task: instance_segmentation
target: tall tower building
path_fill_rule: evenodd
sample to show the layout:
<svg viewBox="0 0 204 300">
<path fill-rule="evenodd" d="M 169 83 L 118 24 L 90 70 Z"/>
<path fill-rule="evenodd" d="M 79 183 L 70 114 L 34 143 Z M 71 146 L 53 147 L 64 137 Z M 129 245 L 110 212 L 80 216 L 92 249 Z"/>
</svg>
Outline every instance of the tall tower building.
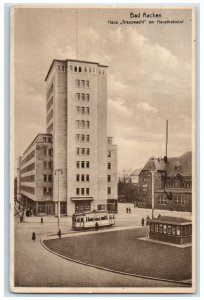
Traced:
<svg viewBox="0 0 204 300">
<path fill-rule="evenodd" d="M 98 63 L 75 60 L 53 60 L 47 75 L 45 79 L 46 83 L 47 127 L 47 133 L 53 135 L 53 201 L 56 202 L 55 207 L 57 213 L 57 203 L 59 198 L 61 205 L 61 211 L 66 211 L 69 216 L 76 212 L 86 211 L 94 209 L 105 209 L 107 202 L 108 185 L 107 180 L 108 169 L 107 122 L 107 67 Z M 55 175 L 56 169 L 61 169 L 63 174 Z"/>
</svg>

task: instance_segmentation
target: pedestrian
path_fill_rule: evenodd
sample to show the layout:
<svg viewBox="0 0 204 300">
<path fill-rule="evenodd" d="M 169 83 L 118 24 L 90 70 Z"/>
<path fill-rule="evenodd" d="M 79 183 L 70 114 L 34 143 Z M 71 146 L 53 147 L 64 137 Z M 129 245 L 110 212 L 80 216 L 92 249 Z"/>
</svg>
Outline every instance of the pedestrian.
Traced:
<svg viewBox="0 0 204 300">
<path fill-rule="evenodd" d="M 129 213 L 131 213 L 131 208 L 129 208 Z"/>
<path fill-rule="evenodd" d="M 36 239 L 36 235 L 34 231 L 32 234 L 32 240 L 35 241 Z"/>
<path fill-rule="evenodd" d="M 150 226 L 149 220 L 146 224 L 146 232 L 147 238 L 149 238 Z"/>
<path fill-rule="evenodd" d="M 58 234 L 60 240 L 61 238 L 61 229 L 59 229 Z"/>
<path fill-rule="evenodd" d="M 96 222 L 95 225 L 95 230 L 98 231 L 99 227 L 98 222 Z"/>
<path fill-rule="evenodd" d="M 128 208 L 126 208 L 126 213 L 128 213 Z"/>
<path fill-rule="evenodd" d="M 141 221 L 142 227 L 144 226 L 144 219 L 143 217 Z"/>
<path fill-rule="evenodd" d="M 43 217 L 41 217 L 41 224 L 43 224 Z"/>
</svg>

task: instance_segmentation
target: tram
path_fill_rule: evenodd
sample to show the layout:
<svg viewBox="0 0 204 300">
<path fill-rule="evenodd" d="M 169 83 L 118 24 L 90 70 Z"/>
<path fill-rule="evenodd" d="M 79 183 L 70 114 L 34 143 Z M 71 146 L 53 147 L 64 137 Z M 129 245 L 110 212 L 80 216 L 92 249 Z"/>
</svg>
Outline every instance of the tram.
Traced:
<svg viewBox="0 0 204 300">
<path fill-rule="evenodd" d="M 98 229 L 100 227 L 111 226 L 115 225 L 115 214 L 110 212 L 104 211 L 98 211 L 94 210 L 94 211 L 85 212 L 81 213 L 77 213 L 73 214 L 72 219 L 72 228 L 73 230 L 77 230 L 89 228 L 94 228 Z"/>
</svg>

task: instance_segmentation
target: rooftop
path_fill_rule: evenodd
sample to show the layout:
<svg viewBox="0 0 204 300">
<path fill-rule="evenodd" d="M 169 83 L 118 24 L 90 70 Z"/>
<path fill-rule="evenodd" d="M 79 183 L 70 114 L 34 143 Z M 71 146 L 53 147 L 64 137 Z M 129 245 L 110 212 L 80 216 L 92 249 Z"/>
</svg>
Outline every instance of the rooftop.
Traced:
<svg viewBox="0 0 204 300">
<path fill-rule="evenodd" d="M 61 59 L 53 59 L 53 60 L 51 64 L 47 74 L 45 78 L 45 82 L 46 81 L 52 68 L 54 63 L 57 62 L 65 62 L 69 61 L 74 62 L 84 63 L 95 64 L 99 66 L 100 67 L 108 67 L 107 65 L 103 65 L 98 63 L 99 62 L 92 62 L 83 60 L 71 59 L 59 60 Z"/>
</svg>

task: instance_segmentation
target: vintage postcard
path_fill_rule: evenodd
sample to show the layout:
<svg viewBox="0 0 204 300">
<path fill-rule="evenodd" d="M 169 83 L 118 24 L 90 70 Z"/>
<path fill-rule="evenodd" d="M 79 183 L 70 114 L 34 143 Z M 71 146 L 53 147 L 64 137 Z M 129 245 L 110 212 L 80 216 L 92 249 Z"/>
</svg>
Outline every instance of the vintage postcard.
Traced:
<svg viewBox="0 0 204 300">
<path fill-rule="evenodd" d="M 192 293 L 196 292 L 195 263 L 196 243 L 195 174 L 195 8 L 190 6 L 70 6 L 21 5 L 11 7 L 10 18 L 11 97 L 10 101 L 11 113 L 11 148 L 10 181 L 11 187 L 10 210 L 10 243 L 10 290 L 16 293 Z"/>
</svg>

